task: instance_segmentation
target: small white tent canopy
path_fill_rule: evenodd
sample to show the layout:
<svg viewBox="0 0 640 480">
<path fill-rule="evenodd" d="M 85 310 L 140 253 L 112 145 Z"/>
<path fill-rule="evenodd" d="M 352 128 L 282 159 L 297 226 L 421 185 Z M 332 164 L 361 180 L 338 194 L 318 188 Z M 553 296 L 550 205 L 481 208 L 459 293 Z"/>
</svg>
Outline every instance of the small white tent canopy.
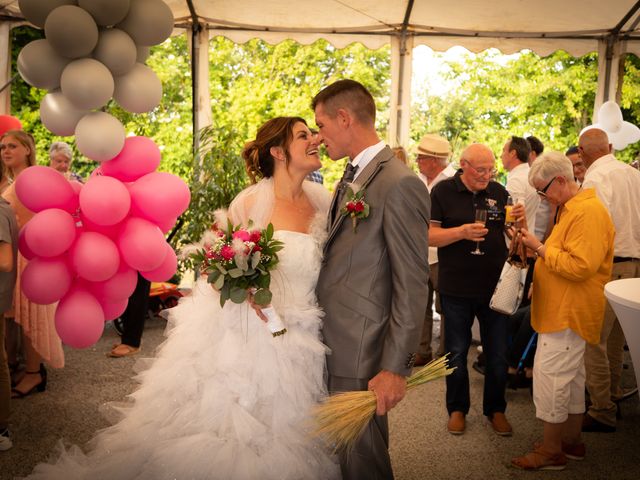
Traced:
<svg viewBox="0 0 640 480">
<path fill-rule="evenodd" d="M 195 131 L 210 122 L 208 82 L 208 39 L 214 35 L 222 35 L 240 43 L 258 37 L 273 44 L 290 38 L 306 45 L 322 37 L 339 48 L 358 41 L 370 48 L 378 48 L 386 44 L 391 44 L 392 82 L 389 142 L 393 144 L 407 144 L 409 128 L 411 61 L 413 47 L 423 44 L 441 52 L 457 44 L 475 52 L 494 47 L 507 54 L 528 48 L 543 56 L 561 49 L 577 57 L 596 50 L 599 55 L 599 81 L 594 112 L 606 100 L 615 99 L 618 91 L 620 59 L 627 52 L 640 55 L 640 0 L 473 0 L 164 0 L 173 11 L 176 28 L 190 30 L 193 42 L 194 120 Z M 17 0 L 0 0 L 0 51 L 7 51 L 10 27 L 21 20 Z M 10 76 L 8 61 L 3 55 L 0 59 L 0 86 L 4 85 Z M 0 95 L 0 114 L 8 108 L 8 100 Z"/>
</svg>

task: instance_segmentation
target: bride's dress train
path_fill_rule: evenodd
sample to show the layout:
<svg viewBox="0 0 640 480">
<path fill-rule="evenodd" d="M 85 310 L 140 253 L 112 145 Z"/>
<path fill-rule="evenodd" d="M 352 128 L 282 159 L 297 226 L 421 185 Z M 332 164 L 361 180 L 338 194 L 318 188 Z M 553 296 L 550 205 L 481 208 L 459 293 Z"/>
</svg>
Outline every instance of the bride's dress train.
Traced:
<svg viewBox="0 0 640 480">
<path fill-rule="evenodd" d="M 339 468 L 325 447 L 309 436 L 309 409 L 325 394 L 324 369 L 325 346 L 319 340 L 321 313 L 315 302 L 315 284 L 320 266 L 320 249 L 313 236 L 297 232 L 279 231 L 274 235 L 285 243 L 278 267 L 272 274 L 273 305 L 288 328 L 288 333 L 274 338 L 265 325 L 246 304 L 238 305 L 228 302 L 223 310 L 219 304 L 219 297 L 205 281 L 199 280 L 192 294 L 170 311 L 168 336 L 150 367 L 139 375 L 141 387 L 131 395 L 134 403 L 124 409 L 119 423 L 100 432 L 88 446 L 86 455 L 77 446 L 67 450 L 52 464 L 39 464 L 29 478 L 92 479 L 261 479 L 326 479 L 339 477 Z"/>
</svg>

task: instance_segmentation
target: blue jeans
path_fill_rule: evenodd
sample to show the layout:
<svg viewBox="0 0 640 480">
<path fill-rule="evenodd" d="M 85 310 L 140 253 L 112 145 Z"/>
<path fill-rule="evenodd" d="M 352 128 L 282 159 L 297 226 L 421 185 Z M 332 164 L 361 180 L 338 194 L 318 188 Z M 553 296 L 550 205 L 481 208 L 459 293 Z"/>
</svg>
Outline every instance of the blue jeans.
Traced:
<svg viewBox="0 0 640 480">
<path fill-rule="evenodd" d="M 507 358 L 508 316 L 489 309 L 489 298 L 483 299 L 465 298 L 442 294 L 441 299 L 443 313 L 446 319 L 445 326 L 445 351 L 451 352 L 449 366 L 458 368 L 446 378 L 447 391 L 446 398 L 448 412 L 459 411 L 467 414 L 470 407 L 469 376 L 467 366 L 467 355 L 472 339 L 471 327 L 476 316 L 479 321 L 482 345 L 486 361 L 483 398 L 483 414 L 490 417 L 496 412 L 504 412 L 506 408 L 505 391 L 507 380 L 508 363 Z"/>
</svg>

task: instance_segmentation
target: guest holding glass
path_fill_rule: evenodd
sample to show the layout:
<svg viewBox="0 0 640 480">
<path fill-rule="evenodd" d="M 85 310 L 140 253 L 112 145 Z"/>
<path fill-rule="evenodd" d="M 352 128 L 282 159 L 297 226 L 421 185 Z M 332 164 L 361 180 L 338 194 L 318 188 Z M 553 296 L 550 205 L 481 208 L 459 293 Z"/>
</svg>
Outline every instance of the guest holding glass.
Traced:
<svg viewBox="0 0 640 480">
<path fill-rule="evenodd" d="M 506 409 L 505 391 L 507 380 L 507 316 L 489 309 L 489 303 L 507 255 L 507 247 L 504 232 L 505 210 L 508 194 L 503 186 L 492 180 L 495 173 L 495 157 L 490 148 L 482 144 L 471 144 L 461 155 L 459 171 L 452 177 L 437 184 L 431 192 L 432 204 L 429 245 L 438 247 L 439 269 L 438 280 L 445 323 L 445 351 L 452 353 L 450 365 L 457 369 L 446 378 L 446 401 L 449 417 L 447 428 L 451 434 L 463 434 L 470 405 L 469 376 L 467 366 L 467 355 L 472 339 L 471 329 L 475 316 L 479 320 L 481 337 L 486 357 L 486 370 L 484 380 L 483 414 L 488 417 L 495 432 L 502 436 L 511 435 L 512 429 L 504 413 Z M 514 209 L 514 215 L 524 218 L 524 207 L 518 204 Z M 486 221 L 479 215 L 476 211 L 486 211 Z"/>
<path fill-rule="evenodd" d="M 64 356 L 61 341 L 56 332 L 54 322 L 55 304 L 45 305 L 35 304 L 26 298 L 19 287 L 21 275 L 28 262 L 22 255 L 18 255 L 17 266 L 17 287 L 14 294 L 14 306 L 13 321 L 22 327 L 22 337 L 26 368 L 24 375 L 12 390 L 12 398 L 22 398 L 36 392 L 44 391 L 47 384 L 47 372 L 43 363 L 45 361 L 54 368 L 62 368 L 64 364 Z M 0 137 L 0 156 L 11 177 L 15 180 L 24 170 L 36 164 L 35 146 L 32 136 L 22 131 L 13 130 L 7 132 Z M 35 215 L 21 203 L 16 194 L 14 181 L 1 196 L 11 205 L 16 215 L 20 229 Z M 16 358 L 10 358 L 9 362 L 15 362 Z"/>
<path fill-rule="evenodd" d="M 581 439 L 582 420 L 585 409 L 585 378 L 584 355 L 586 342 L 596 345 L 599 341 L 605 305 L 604 286 L 610 278 L 613 260 L 614 228 L 608 212 L 596 196 L 594 188 L 583 189 L 575 182 L 572 162 L 560 152 L 544 153 L 532 166 L 528 179 L 539 195 L 558 207 L 555 226 L 544 244 L 539 241 L 534 234 L 522 229 L 524 244 L 539 256 L 535 264 L 531 310 L 532 327 L 539 333 L 533 371 L 533 395 L 537 418 L 543 420 L 543 441 L 535 445 L 533 451 L 523 456 L 512 459 L 512 465 L 527 470 L 560 470 L 566 468 L 567 458 L 582 459 L 585 455 L 585 447 Z"/>
</svg>

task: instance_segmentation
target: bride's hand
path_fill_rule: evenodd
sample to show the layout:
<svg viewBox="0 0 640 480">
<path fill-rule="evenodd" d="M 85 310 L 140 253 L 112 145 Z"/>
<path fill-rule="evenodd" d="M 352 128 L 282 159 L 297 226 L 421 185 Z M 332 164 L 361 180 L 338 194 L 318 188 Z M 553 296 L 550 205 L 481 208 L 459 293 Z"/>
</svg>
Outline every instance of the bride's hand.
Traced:
<svg viewBox="0 0 640 480">
<path fill-rule="evenodd" d="M 268 319 L 262 311 L 262 306 L 257 305 L 254 301 L 254 297 L 253 293 L 254 293 L 252 290 L 248 290 L 247 300 L 249 304 L 254 310 L 259 318 L 264 322 L 267 323 Z"/>
</svg>

